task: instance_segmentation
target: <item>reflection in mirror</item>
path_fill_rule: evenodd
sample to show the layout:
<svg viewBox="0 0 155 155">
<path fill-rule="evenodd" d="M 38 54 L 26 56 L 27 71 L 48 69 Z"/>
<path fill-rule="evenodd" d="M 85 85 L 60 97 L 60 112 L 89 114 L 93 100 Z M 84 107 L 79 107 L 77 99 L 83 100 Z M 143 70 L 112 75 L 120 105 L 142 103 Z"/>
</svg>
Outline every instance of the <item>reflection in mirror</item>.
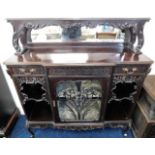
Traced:
<svg viewBox="0 0 155 155">
<path fill-rule="evenodd" d="M 61 39 L 62 28 L 59 26 L 48 26 L 41 29 L 36 29 L 31 31 L 31 36 L 32 42 L 50 42 Z"/>
<path fill-rule="evenodd" d="M 48 26 L 41 29 L 33 30 L 31 32 L 31 38 L 32 42 L 37 43 L 55 42 L 66 41 L 97 41 L 120 42 L 124 42 L 124 39 L 125 35 L 119 28 L 115 28 L 111 26 L 105 24 L 103 25 L 99 25 L 93 28 L 85 27 L 87 26 L 80 27 L 74 26 L 67 28 L 62 28 L 59 26 Z"/>
</svg>

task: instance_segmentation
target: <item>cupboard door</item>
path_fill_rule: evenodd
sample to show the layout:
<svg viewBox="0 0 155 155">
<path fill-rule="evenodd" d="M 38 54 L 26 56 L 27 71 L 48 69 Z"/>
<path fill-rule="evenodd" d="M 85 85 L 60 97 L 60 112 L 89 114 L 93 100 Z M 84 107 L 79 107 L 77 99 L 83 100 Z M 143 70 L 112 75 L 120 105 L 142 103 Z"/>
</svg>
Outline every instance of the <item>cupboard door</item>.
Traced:
<svg viewBox="0 0 155 155">
<path fill-rule="evenodd" d="M 69 78 L 63 79 L 65 78 L 61 78 L 57 79 L 50 79 L 51 88 L 53 93 L 52 92 L 52 97 L 54 100 L 56 113 L 56 117 L 58 122 L 98 122 L 102 120 L 102 117 L 105 106 L 107 95 L 109 80 L 105 78 L 101 79 L 93 78 L 94 79 L 88 78 Z"/>
</svg>

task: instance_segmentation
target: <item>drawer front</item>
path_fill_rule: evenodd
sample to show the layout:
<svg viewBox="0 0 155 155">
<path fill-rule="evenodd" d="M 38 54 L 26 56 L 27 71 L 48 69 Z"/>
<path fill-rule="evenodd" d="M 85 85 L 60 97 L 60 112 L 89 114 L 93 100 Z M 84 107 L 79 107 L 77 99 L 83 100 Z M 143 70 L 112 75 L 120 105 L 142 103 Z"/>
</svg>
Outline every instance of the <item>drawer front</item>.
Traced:
<svg viewBox="0 0 155 155">
<path fill-rule="evenodd" d="M 149 65 L 119 65 L 121 66 L 116 66 L 114 70 L 114 73 L 117 74 L 144 74 L 148 72 L 149 72 Z"/>
<path fill-rule="evenodd" d="M 19 66 L 15 67 L 17 66 L 8 67 L 11 69 L 11 73 L 14 75 L 26 75 L 24 76 L 31 75 L 36 75 L 45 74 L 45 70 L 44 67 L 40 66 Z"/>
<path fill-rule="evenodd" d="M 82 66 L 84 67 L 54 67 L 48 68 L 48 74 L 50 77 L 65 76 L 65 77 L 72 76 L 72 77 L 75 76 L 86 76 L 90 77 L 88 76 L 103 77 L 110 77 L 112 73 L 112 68 L 111 66 L 105 67 L 88 67 Z"/>
</svg>

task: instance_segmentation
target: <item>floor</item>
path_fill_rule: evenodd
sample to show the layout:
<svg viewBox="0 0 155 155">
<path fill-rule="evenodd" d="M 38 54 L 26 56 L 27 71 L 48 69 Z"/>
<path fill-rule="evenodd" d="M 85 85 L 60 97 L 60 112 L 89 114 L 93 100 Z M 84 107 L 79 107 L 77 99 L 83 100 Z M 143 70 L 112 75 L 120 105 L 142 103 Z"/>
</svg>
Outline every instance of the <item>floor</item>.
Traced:
<svg viewBox="0 0 155 155">
<path fill-rule="evenodd" d="M 99 129 L 84 131 L 77 131 L 67 130 L 59 129 L 47 128 L 41 129 L 37 128 L 39 129 L 33 129 L 33 130 L 35 133 L 35 137 L 38 138 L 124 138 L 123 131 L 121 128 L 111 128 Z M 20 116 L 10 135 L 8 136 L 11 138 L 30 138 L 31 136 L 31 134 L 30 134 L 25 126 L 25 122 L 26 120 L 24 116 Z M 131 130 L 129 130 L 127 135 L 126 138 L 130 138 L 134 137 Z"/>
</svg>

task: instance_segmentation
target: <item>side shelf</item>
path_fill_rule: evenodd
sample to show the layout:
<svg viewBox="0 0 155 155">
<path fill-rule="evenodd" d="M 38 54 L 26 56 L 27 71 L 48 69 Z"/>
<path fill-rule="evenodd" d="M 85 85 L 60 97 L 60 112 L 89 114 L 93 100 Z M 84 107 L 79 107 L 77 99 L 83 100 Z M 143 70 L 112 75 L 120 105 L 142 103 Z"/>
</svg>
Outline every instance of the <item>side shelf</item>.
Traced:
<svg viewBox="0 0 155 155">
<path fill-rule="evenodd" d="M 130 119 L 131 115 L 131 113 L 132 107 L 136 104 L 134 103 L 130 100 L 126 99 L 124 99 L 119 101 L 113 100 L 109 102 L 111 103 L 108 103 L 106 114 L 105 119 L 106 121 L 111 120 L 109 121 L 114 120 L 126 120 Z"/>
<path fill-rule="evenodd" d="M 52 121 L 52 113 L 51 108 L 48 102 L 44 100 L 40 101 L 36 101 L 31 99 L 32 100 L 27 100 L 24 104 L 23 106 L 25 110 L 25 112 L 29 121 Z"/>
</svg>

